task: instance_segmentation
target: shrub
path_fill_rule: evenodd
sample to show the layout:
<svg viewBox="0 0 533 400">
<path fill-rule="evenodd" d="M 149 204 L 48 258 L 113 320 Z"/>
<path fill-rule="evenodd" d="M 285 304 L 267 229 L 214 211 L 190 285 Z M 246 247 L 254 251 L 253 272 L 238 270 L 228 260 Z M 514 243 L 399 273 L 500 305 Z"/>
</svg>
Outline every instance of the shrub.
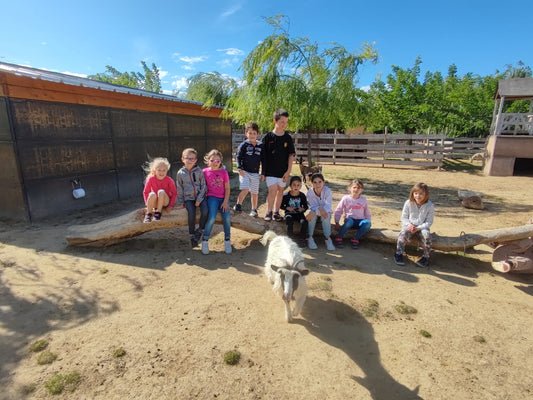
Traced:
<svg viewBox="0 0 533 400">
<path fill-rule="evenodd" d="M 229 365 L 234 365 L 238 363 L 240 359 L 241 355 L 237 350 L 233 350 L 226 352 L 224 356 L 224 362 Z"/>
</svg>

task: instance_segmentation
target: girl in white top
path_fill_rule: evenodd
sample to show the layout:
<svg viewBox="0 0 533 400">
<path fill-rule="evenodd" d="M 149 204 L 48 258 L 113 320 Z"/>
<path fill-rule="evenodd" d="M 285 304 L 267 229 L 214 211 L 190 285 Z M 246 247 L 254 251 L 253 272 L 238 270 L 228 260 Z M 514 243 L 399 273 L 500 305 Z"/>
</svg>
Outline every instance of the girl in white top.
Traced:
<svg viewBox="0 0 533 400">
<path fill-rule="evenodd" d="M 428 267 L 432 243 L 431 239 L 430 228 L 434 219 L 434 205 L 429 199 L 429 190 L 427 185 L 423 183 L 417 183 L 411 190 L 409 199 L 404 204 L 401 219 L 402 226 L 397 243 L 397 249 L 394 257 L 397 265 L 404 265 L 403 255 L 405 246 L 412 234 L 419 232 L 422 236 L 424 254 L 420 259 L 416 261 L 417 266 Z"/>
<path fill-rule="evenodd" d="M 332 205 L 332 192 L 325 184 L 324 176 L 318 173 L 311 176 L 312 188 L 307 193 L 307 199 L 310 212 L 306 215 L 306 219 L 308 222 L 308 245 L 309 249 L 317 249 L 317 246 L 313 238 L 314 231 L 318 217 L 320 217 L 322 225 L 323 233 L 326 238 L 325 243 L 328 250 L 331 251 L 335 250 L 335 246 L 333 244 L 330 236 L 331 234 L 331 215 L 333 214 Z"/>
</svg>

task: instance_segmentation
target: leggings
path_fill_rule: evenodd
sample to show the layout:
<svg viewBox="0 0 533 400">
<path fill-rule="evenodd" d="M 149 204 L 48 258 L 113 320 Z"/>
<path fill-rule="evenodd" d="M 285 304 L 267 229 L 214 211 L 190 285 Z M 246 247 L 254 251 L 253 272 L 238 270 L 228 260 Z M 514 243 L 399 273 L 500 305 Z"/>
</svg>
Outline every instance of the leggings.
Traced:
<svg viewBox="0 0 533 400">
<path fill-rule="evenodd" d="M 419 233 L 422 235 L 423 253 L 425 257 L 429 258 L 430 253 L 431 251 L 432 243 L 430 231 L 425 229 L 413 233 L 415 234 Z M 402 230 L 399 235 L 397 243 L 397 254 L 403 254 L 405 249 L 405 245 L 413 234 L 407 230 Z"/>
</svg>

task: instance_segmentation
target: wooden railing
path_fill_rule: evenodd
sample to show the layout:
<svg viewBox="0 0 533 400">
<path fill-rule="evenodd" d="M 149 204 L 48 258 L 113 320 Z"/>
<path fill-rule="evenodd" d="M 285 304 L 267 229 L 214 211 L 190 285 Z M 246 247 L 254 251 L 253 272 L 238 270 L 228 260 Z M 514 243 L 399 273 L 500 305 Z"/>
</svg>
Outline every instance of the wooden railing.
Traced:
<svg viewBox="0 0 533 400">
<path fill-rule="evenodd" d="M 369 134 L 365 135 L 325 134 L 311 134 L 311 154 L 314 162 L 322 163 L 353 164 L 366 164 L 379 166 L 402 165 L 407 165 L 434 168 L 441 168 L 444 158 L 468 158 L 473 154 L 485 151 L 486 138 L 447 138 L 443 135 L 407 134 Z M 297 154 L 307 161 L 308 155 L 309 140 L 307 134 L 292 134 Z M 233 137 L 233 150 L 235 155 L 239 144 L 245 139 L 245 135 L 234 132 Z"/>
</svg>

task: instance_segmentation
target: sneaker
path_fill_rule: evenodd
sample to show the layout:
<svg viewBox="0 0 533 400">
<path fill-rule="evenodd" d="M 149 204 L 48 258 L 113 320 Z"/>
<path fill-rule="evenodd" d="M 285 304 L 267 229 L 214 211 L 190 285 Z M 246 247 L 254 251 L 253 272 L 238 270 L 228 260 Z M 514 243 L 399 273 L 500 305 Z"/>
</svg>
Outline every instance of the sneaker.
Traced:
<svg viewBox="0 0 533 400">
<path fill-rule="evenodd" d="M 152 214 L 150 213 L 146 213 L 144 218 L 143 223 L 150 223 L 152 219 Z"/>
<path fill-rule="evenodd" d="M 338 237 L 336 238 L 335 239 L 335 246 L 338 248 L 342 248 L 344 247 L 343 243 L 343 239 L 339 237 Z"/>
<path fill-rule="evenodd" d="M 202 243 L 201 247 L 201 251 L 204 255 L 208 255 L 209 253 L 209 241 L 207 240 L 203 240 Z"/>
<path fill-rule="evenodd" d="M 256 209 L 252 209 L 249 215 L 249 216 L 254 217 L 254 218 L 258 216 L 258 213 Z"/>
<path fill-rule="evenodd" d="M 422 256 L 421 258 L 416 261 L 416 265 L 420 267 L 427 268 L 429 267 L 429 258 L 425 257 L 427 256 Z"/>
<path fill-rule="evenodd" d="M 270 212 L 267 212 L 264 218 L 265 221 L 271 221 L 273 216 L 273 212 L 272 211 L 268 211 Z"/>
<path fill-rule="evenodd" d="M 308 237 L 307 241 L 307 245 L 309 249 L 313 250 L 318 248 L 313 238 L 314 237 Z"/>
<path fill-rule="evenodd" d="M 224 243 L 224 250 L 226 254 L 231 254 L 232 252 L 232 248 L 230 240 L 225 240 Z"/>
<path fill-rule="evenodd" d="M 161 212 L 155 212 L 154 214 L 153 221 L 160 221 L 161 219 Z"/>
<path fill-rule="evenodd" d="M 511 270 L 511 266 L 509 262 L 507 261 L 502 261 L 498 262 L 492 262 L 492 264 L 491 264 L 493 269 L 500 272 L 505 273 L 509 272 Z"/>
<path fill-rule="evenodd" d="M 201 240 L 203 236 L 203 229 L 198 228 L 195 232 L 194 235 L 195 238 L 197 243 L 199 243 Z"/>
<path fill-rule="evenodd" d="M 193 248 L 197 246 L 198 245 L 198 241 L 195 235 L 196 234 L 192 234 L 191 236 L 190 234 L 190 239 L 191 247 Z"/>
<path fill-rule="evenodd" d="M 283 217 L 278 213 L 280 212 L 274 212 L 272 218 L 275 221 L 280 222 L 278 221 L 283 221 Z"/>
<path fill-rule="evenodd" d="M 233 209 L 234 211 L 239 213 L 242 212 L 242 208 L 241 204 L 238 204 L 238 203 L 234 205 Z"/>
<path fill-rule="evenodd" d="M 351 247 L 354 249 L 358 249 L 359 247 L 359 240 L 354 238 L 353 237 L 350 241 L 351 243 Z"/>
<path fill-rule="evenodd" d="M 395 253 L 394 258 L 396 264 L 401 266 L 405 265 L 404 259 L 403 258 L 403 254 L 399 253 Z"/>
<path fill-rule="evenodd" d="M 331 238 L 327 238 L 325 241 L 326 247 L 328 251 L 334 251 L 336 249 L 332 242 Z"/>
</svg>

